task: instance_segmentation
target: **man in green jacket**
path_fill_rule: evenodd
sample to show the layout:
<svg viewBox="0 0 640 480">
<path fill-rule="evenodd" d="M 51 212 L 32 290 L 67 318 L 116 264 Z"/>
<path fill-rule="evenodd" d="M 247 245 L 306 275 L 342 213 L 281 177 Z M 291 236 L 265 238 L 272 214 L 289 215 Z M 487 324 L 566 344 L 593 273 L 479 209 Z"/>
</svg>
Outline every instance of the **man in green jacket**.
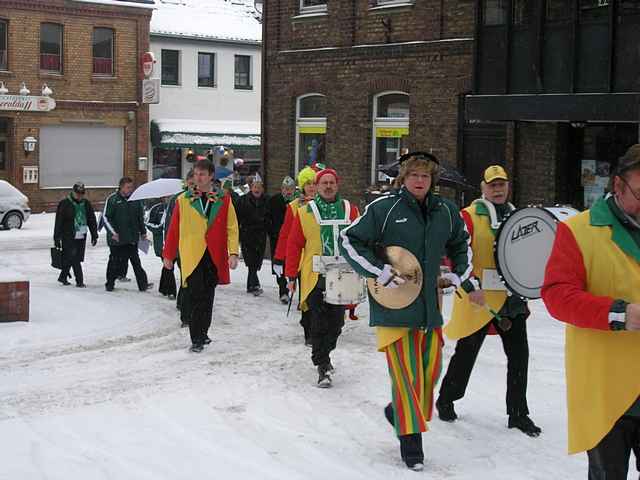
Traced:
<svg viewBox="0 0 640 480">
<path fill-rule="evenodd" d="M 421 151 L 402 155 L 399 175 L 396 180 L 397 191 L 376 200 L 367 206 L 363 215 L 342 232 L 342 254 L 357 272 L 367 277 L 376 278 L 378 283 L 386 288 L 396 288 L 405 282 L 380 255 L 381 248 L 398 245 L 415 255 L 423 271 L 422 293 L 407 307 L 400 309 L 388 309 L 369 295 L 370 313 L 370 325 L 377 327 L 378 349 L 386 354 L 392 386 L 392 402 L 385 409 L 385 416 L 394 427 L 400 441 L 401 457 L 410 469 L 422 471 L 424 459 L 421 433 L 425 431 L 433 409 L 433 391 L 441 369 L 442 359 L 442 319 L 438 298 L 440 268 L 442 257 L 446 254 L 453 263 L 452 272 L 442 276 L 447 285 L 455 285 L 469 291 L 476 289 L 469 278 L 472 271 L 469 237 L 458 209 L 454 204 L 434 194 L 432 190 L 439 177 L 439 163 L 435 156 Z"/>
<path fill-rule="evenodd" d="M 146 273 L 142 267 L 138 253 L 138 241 L 142 238 L 146 238 L 146 229 L 144 224 L 142 203 L 138 201 L 129 202 L 128 198 L 134 190 L 133 179 L 124 176 L 120 181 L 118 191 L 107 199 L 104 214 L 104 222 L 107 229 L 107 240 L 110 250 L 110 254 L 107 268 L 105 289 L 110 292 L 114 289 L 115 280 L 125 271 L 126 265 L 130 261 L 134 271 L 139 291 L 146 291 L 154 285 L 148 282 Z"/>
</svg>

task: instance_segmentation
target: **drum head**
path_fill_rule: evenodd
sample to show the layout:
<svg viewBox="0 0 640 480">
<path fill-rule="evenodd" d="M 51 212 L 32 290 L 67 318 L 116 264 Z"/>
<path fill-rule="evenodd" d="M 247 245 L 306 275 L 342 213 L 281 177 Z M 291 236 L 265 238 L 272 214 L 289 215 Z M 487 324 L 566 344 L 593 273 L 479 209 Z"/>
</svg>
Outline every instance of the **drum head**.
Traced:
<svg viewBox="0 0 640 480">
<path fill-rule="evenodd" d="M 385 249 L 386 259 L 392 266 L 395 270 L 399 272 L 405 280 L 405 283 L 396 288 L 386 288 L 381 285 L 373 278 L 367 278 L 367 285 L 370 294 L 378 303 L 387 308 L 392 309 L 400 309 L 405 308 L 413 303 L 421 293 L 423 280 L 423 273 L 420 264 L 415 256 L 409 251 L 401 247 L 395 246 L 390 246 Z"/>
<path fill-rule="evenodd" d="M 494 245 L 494 253 L 497 270 L 508 289 L 513 293 L 523 298 L 534 299 L 540 298 L 540 292 L 543 284 L 546 265 L 554 242 L 558 220 L 555 214 L 544 208 L 530 207 L 514 211 L 501 225 L 497 233 Z"/>
</svg>

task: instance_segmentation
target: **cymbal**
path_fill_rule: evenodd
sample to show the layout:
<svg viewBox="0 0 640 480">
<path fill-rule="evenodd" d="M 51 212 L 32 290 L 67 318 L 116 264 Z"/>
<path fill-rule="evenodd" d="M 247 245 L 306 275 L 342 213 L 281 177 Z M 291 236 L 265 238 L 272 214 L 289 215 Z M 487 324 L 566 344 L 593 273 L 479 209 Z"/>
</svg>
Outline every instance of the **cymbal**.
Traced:
<svg viewBox="0 0 640 480">
<path fill-rule="evenodd" d="M 367 285 L 371 295 L 378 303 L 387 308 L 392 309 L 402 309 L 412 304 L 421 293 L 423 281 L 423 274 L 421 266 L 417 259 L 410 251 L 398 246 L 390 246 L 385 248 L 385 253 L 388 262 L 393 268 L 406 282 L 396 288 L 386 288 L 379 284 L 375 278 L 367 278 Z"/>
</svg>

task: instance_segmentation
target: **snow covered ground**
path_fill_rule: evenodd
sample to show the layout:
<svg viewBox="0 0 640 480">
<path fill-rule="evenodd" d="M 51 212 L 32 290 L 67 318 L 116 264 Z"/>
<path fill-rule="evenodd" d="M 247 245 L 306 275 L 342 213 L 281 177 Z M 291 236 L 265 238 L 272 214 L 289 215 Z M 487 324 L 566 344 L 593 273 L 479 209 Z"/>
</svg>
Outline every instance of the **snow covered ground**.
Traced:
<svg viewBox="0 0 640 480">
<path fill-rule="evenodd" d="M 211 344 L 202 354 L 188 353 L 188 330 L 180 328 L 175 304 L 154 292 L 138 293 L 134 282 L 116 285 L 116 292 L 106 294 L 103 283 L 108 250 L 103 237 L 96 248 L 88 247 L 84 266 L 87 289 L 60 286 L 49 263 L 53 214 L 34 214 L 21 231 L 0 231 L 0 272 L 8 268 L 31 279 L 31 322 L 0 324 L 0 480 L 62 479 L 67 480 L 136 479 L 372 479 L 404 478 L 455 479 L 570 479 L 586 477 L 586 455 L 567 457 L 563 359 L 563 327 L 548 316 L 541 302 L 532 302 L 533 315 L 529 322 L 530 361 L 529 400 L 532 417 L 544 430 L 537 440 L 505 427 L 505 358 L 498 338 L 488 338 L 481 352 L 465 399 L 455 404 L 460 420 L 452 425 L 434 419 L 424 437 L 426 467 L 424 473 L 409 472 L 400 459 L 398 444 L 381 410 L 389 400 L 389 384 L 383 355 L 376 352 L 373 331 L 367 325 L 367 307 L 359 307 L 360 321 L 348 321 L 332 359 L 337 370 L 333 389 L 315 388 L 316 375 L 294 313 L 287 319 L 267 263 L 260 274 L 266 294 L 259 299 L 245 294 L 245 271 L 243 267 L 232 273 L 233 285 L 217 288 Z M 157 287 L 161 261 L 150 254 L 142 259 L 148 274 Z M 445 353 L 447 362 L 454 344 L 447 342 Z"/>
</svg>

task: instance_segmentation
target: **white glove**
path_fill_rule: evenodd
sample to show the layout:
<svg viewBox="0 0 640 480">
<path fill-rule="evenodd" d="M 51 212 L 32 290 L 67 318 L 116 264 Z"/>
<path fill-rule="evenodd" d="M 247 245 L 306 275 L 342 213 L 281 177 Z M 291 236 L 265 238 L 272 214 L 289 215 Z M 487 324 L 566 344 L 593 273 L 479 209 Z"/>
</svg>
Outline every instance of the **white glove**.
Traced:
<svg viewBox="0 0 640 480">
<path fill-rule="evenodd" d="M 441 275 L 441 278 L 447 280 L 451 283 L 453 287 L 458 288 L 462 285 L 461 284 L 460 278 L 457 274 L 450 272 L 446 272 Z M 447 287 L 450 288 L 452 287 Z"/>
<path fill-rule="evenodd" d="M 278 264 L 274 264 L 272 267 L 273 270 L 276 275 L 280 277 L 281 276 L 283 275 L 283 266 Z"/>
<path fill-rule="evenodd" d="M 392 268 L 391 264 L 385 264 L 383 268 L 382 273 L 376 279 L 379 284 L 386 288 L 396 288 L 405 283 L 405 280 L 396 273 Z"/>
</svg>

